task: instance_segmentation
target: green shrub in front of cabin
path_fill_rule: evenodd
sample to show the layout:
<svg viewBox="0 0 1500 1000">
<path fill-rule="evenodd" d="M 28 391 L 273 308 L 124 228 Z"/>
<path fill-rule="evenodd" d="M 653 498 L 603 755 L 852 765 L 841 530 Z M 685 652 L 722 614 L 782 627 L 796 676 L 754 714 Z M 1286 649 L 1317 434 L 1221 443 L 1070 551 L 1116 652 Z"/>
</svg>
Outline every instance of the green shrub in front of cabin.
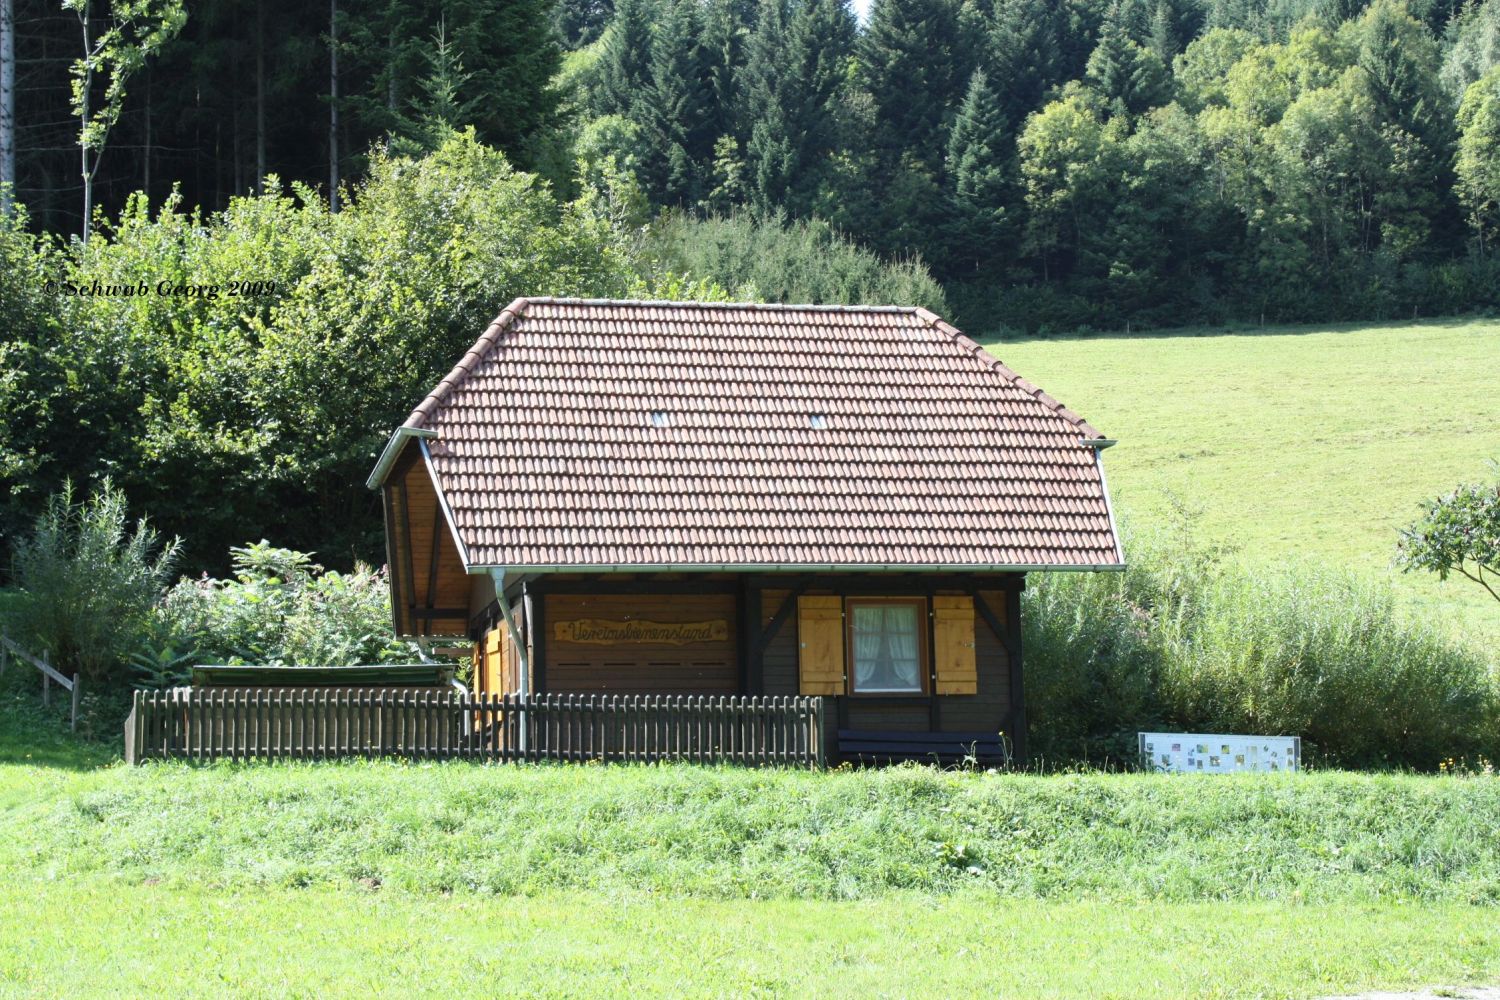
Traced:
<svg viewBox="0 0 1500 1000">
<path fill-rule="evenodd" d="M 1496 728 L 1497 682 L 1484 659 L 1398 607 L 1388 588 L 1310 564 L 1251 570 L 1226 554 L 1199 550 L 1179 536 L 1135 540 L 1128 570 L 1121 574 L 1033 574 L 1023 610 L 1030 753 L 1044 763 L 1134 761 L 1136 731 L 1148 729 L 1300 735 L 1307 743 L 1307 759 L 1345 767 L 1409 767 L 1432 770 L 1445 758 L 1495 753 L 1500 741 Z"/>
<path fill-rule="evenodd" d="M 326 666 L 412 661 L 417 655 L 412 645 L 393 639 L 387 571 L 358 563 L 349 574 L 323 569 L 309 554 L 278 548 L 264 541 L 231 550 L 235 574 L 232 579 L 183 578 L 166 595 L 155 615 L 155 657 L 142 657 L 142 678 L 171 660 L 168 651 L 192 650 L 194 663 Z"/>
<path fill-rule="evenodd" d="M 19 642 L 47 658 L 64 674 L 78 673 L 91 682 L 115 677 L 123 663 L 149 629 L 152 611 L 167 581 L 180 545 L 175 539 L 165 543 L 143 517 L 130 529 L 125 496 L 106 479 L 89 497 L 77 500 L 71 480 L 48 500 L 30 533 L 16 542 L 12 574 L 20 596 L 13 600 L 8 624 Z"/>
</svg>

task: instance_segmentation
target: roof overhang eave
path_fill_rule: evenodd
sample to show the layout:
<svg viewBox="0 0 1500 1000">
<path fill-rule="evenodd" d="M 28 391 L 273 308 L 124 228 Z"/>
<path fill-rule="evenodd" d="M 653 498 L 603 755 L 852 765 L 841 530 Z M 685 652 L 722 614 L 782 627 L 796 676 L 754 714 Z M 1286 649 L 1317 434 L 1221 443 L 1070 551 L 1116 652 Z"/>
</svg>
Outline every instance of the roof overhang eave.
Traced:
<svg viewBox="0 0 1500 1000">
<path fill-rule="evenodd" d="M 421 438 L 434 439 L 438 437 L 437 431 L 431 429 L 407 426 L 402 426 L 397 428 L 388 441 L 366 483 L 367 488 L 373 490 L 380 488 L 407 441 L 413 438 Z"/>
<path fill-rule="evenodd" d="M 475 565 L 467 567 L 470 575 L 498 571 L 507 575 L 531 575 L 573 573 L 744 572 L 785 573 L 832 572 L 879 572 L 886 573 L 909 572 L 988 573 L 1051 572 L 1122 572 L 1127 568 L 1124 562 L 1096 564 L 918 564 L 821 563 L 815 564 L 779 563 L 620 564 L 570 564 L 511 566 Z"/>
</svg>

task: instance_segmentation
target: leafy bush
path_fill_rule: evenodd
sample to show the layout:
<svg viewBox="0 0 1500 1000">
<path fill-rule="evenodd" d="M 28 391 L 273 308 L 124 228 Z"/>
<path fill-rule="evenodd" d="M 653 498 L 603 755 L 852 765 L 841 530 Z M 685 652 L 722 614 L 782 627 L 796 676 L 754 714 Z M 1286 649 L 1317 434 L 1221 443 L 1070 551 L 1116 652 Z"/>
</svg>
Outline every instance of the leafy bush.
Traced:
<svg viewBox="0 0 1500 1000">
<path fill-rule="evenodd" d="M 49 498 L 31 534 L 17 542 L 14 558 L 14 577 L 23 597 L 12 621 L 22 642 L 43 653 L 65 674 L 78 672 L 91 681 L 106 678 L 120 666 L 147 629 L 152 610 L 162 593 L 180 546 L 176 539 L 163 545 L 157 532 L 143 518 L 129 531 L 125 496 L 106 479 L 85 501 L 76 501 L 71 480 Z"/>
<path fill-rule="evenodd" d="M 393 639 L 386 573 L 358 563 L 351 574 L 323 570 L 308 554 L 275 547 L 264 541 L 231 550 L 235 575 L 234 579 L 182 579 L 167 595 L 158 611 L 155 656 L 143 656 L 139 665 L 147 684 L 173 678 L 170 668 L 183 660 L 176 650 L 193 650 L 196 663 L 249 663 L 273 665 L 322 666 L 411 661 L 416 657 L 413 646 Z"/>
<path fill-rule="evenodd" d="M 700 220 L 681 215 L 667 215 L 651 227 L 643 253 L 666 270 L 712 281 L 728 289 L 739 299 L 790 303 L 920 305 L 944 315 L 947 307 L 943 291 L 919 260 L 886 262 L 817 219 L 789 222 L 778 214 L 762 221 L 744 213 Z"/>
<path fill-rule="evenodd" d="M 506 305 L 518 295 L 624 296 L 633 286 L 635 238 L 586 205 L 562 206 L 536 176 L 515 170 L 501 153 L 478 142 L 471 133 L 458 133 L 421 160 L 377 155 L 341 213 L 331 214 L 317 191 L 270 182 L 261 196 L 232 198 L 224 210 L 208 214 L 190 210 L 175 195 L 155 207 L 140 195 L 87 243 L 58 248 L 0 223 L 0 531 L 26 523 L 40 499 L 67 475 L 88 477 L 110 469 L 136 502 L 155 512 L 162 530 L 181 534 L 194 565 L 212 566 L 240 539 L 265 535 L 324 552 L 343 565 L 380 551 L 378 500 L 361 486 L 388 434 Z M 44 278 L 69 286 L 131 288 L 132 294 L 42 295 Z M 231 294 L 230 281 L 248 282 L 247 294 Z M 158 283 L 184 294 L 159 294 Z"/>
<path fill-rule="evenodd" d="M 1425 502 L 1423 517 L 1401 531 L 1395 562 L 1405 571 L 1424 570 L 1436 573 L 1442 581 L 1455 572 L 1484 587 L 1495 600 L 1500 599 L 1500 531 L 1500 474 L 1492 484 L 1463 484 L 1444 496 Z M 1500 463 L 1495 463 L 1495 472 L 1500 473 Z"/>
<path fill-rule="evenodd" d="M 1153 728 L 1301 735 L 1311 758 L 1349 767 L 1407 766 L 1431 770 L 1444 758 L 1495 752 L 1496 682 L 1483 658 L 1457 645 L 1432 625 L 1404 614 L 1387 587 L 1313 566 L 1253 570 L 1219 554 L 1200 552 L 1179 537 L 1143 541 L 1123 575 L 1035 575 L 1025 597 L 1027 692 L 1033 753 L 1049 760 L 1131 759 L 1137 730 Z"/>
</svg>

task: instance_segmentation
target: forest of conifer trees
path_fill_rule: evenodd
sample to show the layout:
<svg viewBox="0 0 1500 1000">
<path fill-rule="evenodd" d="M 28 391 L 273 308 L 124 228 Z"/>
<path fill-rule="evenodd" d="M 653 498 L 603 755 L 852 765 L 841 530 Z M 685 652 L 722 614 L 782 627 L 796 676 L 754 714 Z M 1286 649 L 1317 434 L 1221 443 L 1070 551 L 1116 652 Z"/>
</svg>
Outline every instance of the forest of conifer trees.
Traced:
<svg viewBox="0 0 1500 1000">
<path fill-rule="evenodd" d="M 329 5 L 170 0 L 4 0 L 13 18 L 14 111 L 0 150 L 13 149 L 14 192 L 36 229 L 64 235 L 83 231 L 77 78 L 87 68 L 97 109 L 117 75 L 122 78 L 116 116 L 97 152 L 91 202 L 113 213 L 134 190 L 215 211 L 272 176 L 331 190 L 362 177 L 372 149 L 420 152 L 462 125 L 570 198 L 590 184 L 629 193 L 642 220 L 664 210 L 696 217 L 748 212 L 758 219 L 818 219 L 888 259 L 920 259 L 943 284 L 959 313 L 995 325 L 1059 328 L 1434 314 L 1496 304 L 1491 247 L 1500 216 L 1500 0 L 874 0 L 862 22 L 847 0 L 489 0 L 330 0 Z M 83 59 L 90 24 L 94 38 L 119 27 L 113 48 Z"/>
</svg>

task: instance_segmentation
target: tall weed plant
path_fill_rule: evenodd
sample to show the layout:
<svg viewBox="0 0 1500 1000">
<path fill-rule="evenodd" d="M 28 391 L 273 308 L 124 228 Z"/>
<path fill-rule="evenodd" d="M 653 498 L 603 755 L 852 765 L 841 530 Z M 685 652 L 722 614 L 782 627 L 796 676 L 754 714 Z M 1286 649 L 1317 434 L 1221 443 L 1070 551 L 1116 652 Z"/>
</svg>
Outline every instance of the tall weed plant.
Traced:
<svg viewBox="0 0 1500 1000">
<path fill-rule="evenodd" d="M 1023 612 L 1031 751 L 1045 763 L 1132 761 L 1137 731 L 1151 729 L 1299 735 L 1308 759 L 1340 766 L 1434 768 L 1445 758 L 1497 751 L 1497 679 L 1485 658 L 1453 641 L 1441 629 L 1406 612 L 1382 584 L 1309 564 L 1253 568 L 1226 552 L 1204 548 L 1181 526 L 1169 532 L 1131 540 L 1130 567 L 1123 573 L 1033 576 Z"/>
<path fill-rule="evenodd" d="M 230 550 L 236 575 L 231 579 L 183 579 L 167 593 L 157 613 L 157 646 L 176 652 L 191 651 L 195 663 L 331 666 L 414 661 L 418 656 L 413 645 L 393 639 L 388 581 L 385 572 L 359 563 L 350 574 L 324 570 L 309 554 L 275 547 L 264 541 Z"/>
<path fill-rule="evenodd" d="M 49 497 L 30 534 L 19 539 L 14 550 L 13 577 L 21 595 L 19 608 L 9 618 L 21 642 L 46 655 L 64 674 L 80 673 L 88 680 L 102 680 L 117 672 L 149 627 L 152 610 L 167 583 L 181 544 L 175 539 L 165 542 L 144 518 L 130 526 L 126 498 L 107 478 L 87 499 L 78 500 L 71 480 Z"/>
</svg>

